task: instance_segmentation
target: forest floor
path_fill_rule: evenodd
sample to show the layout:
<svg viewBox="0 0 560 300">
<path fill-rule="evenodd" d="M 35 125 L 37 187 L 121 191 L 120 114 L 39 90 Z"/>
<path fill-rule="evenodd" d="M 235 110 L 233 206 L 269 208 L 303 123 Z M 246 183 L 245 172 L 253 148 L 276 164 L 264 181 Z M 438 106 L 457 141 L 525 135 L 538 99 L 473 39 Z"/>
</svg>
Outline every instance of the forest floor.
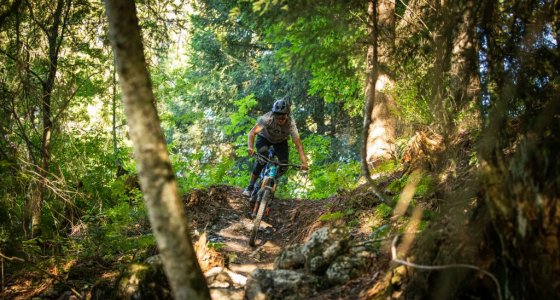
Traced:
<svg viewBox="0 0 560 300">
<path fill-rule="evenodd" d="M 250 217 L 248 199 L 241 196 L 242 189 L 225 186 L 219 186 L 204 190 L 200 190 L 192 193 L 185 199 L 192 218 L 193 228 L 198 228 L 198 232 L 205 232 L 204 239 L 214 245 L 219 245 L 213 254 L 204 254 L 204 250 L 197 247 L 203 270 L 222 266 L 235 273 L 247 278 L 255 268 L 272 269 L 276 258 L 288 245 L 304 243 L 314 231 L 324 226 L 334 225 L 338 221 L 320 221 L 321 216 L 340 209 L 354 195 L 336 196 L 321 200 L 285 199 L 276 199 L 272 203 L 271 214 L 263 219 L 255 247 L 249 246 L 248 242 L 253 223 Z M 389 250 L 377 257 L 371 268 L 361 276 L 341 286 L 335 286 L 316 295 L 311 299 L 358 299 L 373 292 L 373 283 L 386 272 L 390 258 Z M 244 299 L 244 286 L 238 286 L 238 290 L 229 286 L 227 291 L 219 287 L 211 289 L 212 299 Z M 371 228 L 364 229 L 357 227 L 351 233 L 354 239 L 366 239 L 371 232 Z M 374 207 L 364 207 L 371 213 Z M 360 220 L 359 224 L 368 224 L 366 220 Z M 356 215 L 367 216 L 367 212 Z"/>
<path fill-rule="evenodd" d="M 199 261 L 204 272 L 211 272 L 216 269 L 225 270 L 237 278 L 237 284 L 223 286 L 211 284 L 212 299 L 244 299 L 244 283 L 254 269 L 272 269 L 276 257 L 289 245 L 303 243 L 315 230 L 338 221 L 320 221 L 320 216 L 342 208 L 350 196 L 336 196 L 326 199 L 313 201 L 300 199 L 275 199 L 272 204 L 271 214 L 263 219 L 255 247 L 248 246 L 249 234 L 253 224 L 249 214 L 248 198 L 241 196 L 241 189 L 229 186 L 216 186 L 206 189 L 196 190 L 185 196 L 184 201 L 194 234 L 195 248 L 199 257 Z M 127 261 L 108 261 L 101 258 L 85 261 L 68 260 L 62 265 L 53 261 L 21 268 L 12 275 L 9 268 L 2 276 L 4 289 L 0 295 L 0 299 L 79 299 L 78 294 L 85 299 L 91 298 L 91 291 L 96 282 L 103 280 L 113 287 Z M 336 286 L 315 295 L 313 299 L 358 299 L 360 294 L 371 288 L 374 281 L 386 272 L 390 258 L 389 250 L 382 256 L 378 257 L 368 272 L 342 286 Z M 371 229 L 361 232 L 360 228 L 355 228 L 351 234 L 357 238 L 368 236 Z M 146 250 L 155 254 L 156 250 Z M 45 270 L 46 265 L 52 266 Z"/>
</svg>

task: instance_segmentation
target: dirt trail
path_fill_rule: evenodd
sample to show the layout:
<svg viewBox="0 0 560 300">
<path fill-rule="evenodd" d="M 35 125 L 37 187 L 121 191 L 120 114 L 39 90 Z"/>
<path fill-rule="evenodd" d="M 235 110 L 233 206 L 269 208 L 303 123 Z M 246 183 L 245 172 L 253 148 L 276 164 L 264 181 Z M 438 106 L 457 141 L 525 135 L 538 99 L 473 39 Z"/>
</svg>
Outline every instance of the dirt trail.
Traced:
<svg viewBox="0 0 560 300">
<path fill-rule="evenodd" d="M 340 195 L 317 201 L 294 199 L 275 199 L 272 203 L 271 214 L 261 222 L 261 226 L 255 247 L 249 247 L 248 242 L 249 236 L 253 223 L 249 216 L 249 210 L 248 199 L 241 196 L 242 189 L 228 186 L 216 186 L 206 189 L 194 191 L 185 198 L 187 213 L 191 218 L 192 229 L 198 229 L 200 238 L 195 246 L 198 254 L 213 252 L 207 249 L 201 249 L 196 245 L 221 245 L 220 249 L 199 259 L 202 263 L 203 270 L 210 270 L 214 267 L 223 267 L 234 273 L 247 277 L 257 268 L 264 269 L 273 269 L 275 259 L 283 249 L 292 244 L 304 243 L 313 232 L 326 224 L 319 220 L 320 216 L 338 209 L 347 202 L 346 196 Z M 334 286 L 315 295 L 312 299 L 358 299 L 360 291 L 369 289 L 375 282 L 376 278 L 381 278 L 388 265 L 389 257 L 387 253 L 379 256 L 362 276 L 339 286 Z M 244 299 L 244 286 L 237 285 L 224 287 L 210 285 L 212 299 Z M 361 193 L 356 193 L 355 197 L 362 195 L 368 199 L 372 199 L 373 195 Z M 353 234 L 356 238 L 363 232 L 357 227 Z M 366 204 L 365 200 L 357 200 Z M 369 298 L 367 292 L 364 299 Z"/>
<path fill-rule="evenodd" d="M 286 246 L 302 241 L 313 227 L 313 223 L 321 213 L 324 202 L 316 202 L 293 199 L 276 199 L 272 202 L 270 215 L 262 219 L 255 247 L 249 246 L 248 241 L 254 223 L 250 217 L 248 199 L 240 195 L 242 190 L 234 187 L 226 186 L 216 186 L 206 189 L 194 191 L 184 198 L 188 214 L 190 218 L 192 229 L 196 231 L 195 236 L 198 241 L 195 245 L 203 271 L 210 272 L 214 269 L 223 267 L 232 272 L 247 278 L 255 268 L 266 269 L 272 269 L 275 259 Z M 243 299 L 244 291 L 242 286 L 216 287 L 210 286 L 213 299 Z M 204 248 L 206 245 L 213 245 L 215 250 Z M 311 216 L 306 215 L 306 212 L 311 212 Z"/>
<path fill-rule="evenodd" d="M 197 229 L 201 235 L 205 233 L 206 241 L 218 246 L 220 253 L 224 254 L 225 264 L 232 271 L 247 277 L 256 268 L 272 269 L 275 257 L 288 245 L 298 241 L 303 236 L 304 230 L 296 230 L 305 228 L 305 224 L 297 224 L 296 220 L 298 209 L 304 201 L 294 200 L 276 199 L 272 203 L 270 215 L 263 219 L 255 247 L 248 246 L 249 235 L 254 223 L 250 218 L 249 211 L 248 199 L 242 196 L 240 189 L 224 186 L 219 186 L 204 190 L 199 190 L 192 193 L 187 197 L 187 212 L 191 218 L 193 225 L 193 229 Z"/>
</svg>

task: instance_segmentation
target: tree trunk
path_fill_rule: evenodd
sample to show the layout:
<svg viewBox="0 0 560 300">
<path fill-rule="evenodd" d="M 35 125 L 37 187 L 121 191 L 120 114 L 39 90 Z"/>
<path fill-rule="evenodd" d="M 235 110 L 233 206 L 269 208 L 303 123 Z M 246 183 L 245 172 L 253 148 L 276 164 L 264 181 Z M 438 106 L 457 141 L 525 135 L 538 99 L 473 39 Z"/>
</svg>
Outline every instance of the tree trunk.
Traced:
<svg viewBox="0 0 560 300">
<path fill-rule="evenodd" d="M 394 48 L 395 34 L 395 2 L 386 0 L 377 1 L 376 34 L 376 45 L 378 53 L 376 56 L 376 75 L 371 84 L 374 86 L 367 88 L 376 89 L 372 96 L 373 106 L 371 113 L 371 121 L 367 141 L 367 151 L 366 160 L 369 166 L 374 166 L 379 162 L 391 158 L 391 154 L 394 146 L 395 136 L 396 118 L 391 112 L 395 107 L 395 102 L 391 95 L 386 93 L 385 89 L 389 88 L 394 85 L 394 82 L 387 72 L 388 66 L 392 58 L 391 54 Z"/>
<path fill-rule="evenodd" d="M 363 144 L 361 153 L 362 157 L 362 173 L 369 182 L 371 179 L 368 160 L 369 146 L 370 127 L 372 123 L 372 113 L 374 109 L 374 101 L 376 92 L 375 85 L 378 75 L 377 54 L 377 32 L 377 17 L 376 0 L 368 0 L 368 46 L 367 50 L 365 94 L 365 104 L 364 119 L 362 135 Z"/>
<path fill-rule="evenodd" d="M 65 6 L 65 0 L 58 0 L 55 11 L 53 15 L 53 22 L 48 33 L 49 68 L 47 77 L 43 84 L 41 112 L 42 110 L 42 137 L 40 149 L 40 165 L 35 165 L 35 171 L 38 175 L 38 181 L 34 192 L 30 199 L 30 203 L 28 207 L 31 218 L 31 231 L 32 237 L 40 235 L 41 217 L 42 204 L 44 200 L 45 188 L 48 177 L 51 158 L 50 152 L 52 135 L 52 116 L 51 109 L 52 93 L 54 89 L 58 65 L 59 52 L 63 37 L 65 25 L 63 13 Z M 66 5 L 66 17 L 71 5 L 71 0 Z"/>
<path fill-rule="evenodd" d="M 453 82 L 458 82 L 452 85 L 456 88 L 453 93 L 454 105 L 456 108 L 453 112 L 453 119 L 459 113 L 464 116 L 461 123 L 463 127 L 477 128 L 481 123 L 479 107 L 477 103 L 481 92 L 479 75 L 477 67 L 479 65 L 476 52 L 476 24 L 477 24 L 475 12 L 479 3 L 471 0 L 464 3 L 461 7 L 458 14 L 461 18 L 456 30 L 457 30 L 453 43 L 450 73 Z M 460 130 L 466 129 L 464 128 L 457 128 Z"/>
<path fill-rule="evenodd" d="M 433 42 L 435 53 L 434 67 L 431 71 L 432 77 L 432 107 L 439 131 L 446 138 L 454 134 L 453 130 L 463 128 L 456 128 L 452 122 L 460 112 L 464 117 L 461 122 L 462 126 L 478 127 L 480 123 L 480 116 L 477 103 L 474 103 L 480 95 L 480 79 L 476 67 L 478 66 L 476 50 L 476 7 L 479 3 L 468 1 L 456 3 L 439 2 L 435 1 L 437 11 L 442 11 L 441 15 L 436 17 L 436 32 Z"/>
<path fill-rule="evenodd" d="M 364 114 L 364 120 L 362 132 L 362 140 L 363 142 L 361 151 L 362 165 L 362 174 L 366 179 L 372 191 L 380 200 L 390 204 L 386 198 L 379 192 L 372 180 L 367 159 L 368 148 L 368 143 L 367 143 L 372 121 L 371 117 L 374 109 L 374 101 L 376 93 L 375 86 L 378 76 L 378 59 L 377 43 L 378 39 L 377 22 L 377 15 L 376 0 L 369 0 L 368 5 L 368 36 L 369 40 L 367 54 L 365 95 L 366 102 Z"/>
<path fill-rule="evenodd" d="M 165 272 L 174 293 L 175 299 L 210 299 L 209 292 L 193 248 L 183 207 L 178 196 L 175 178 L 168 155 L 163 133 L 154 102 L 154 98 L 145 61 L 134 1 L 107 0 L 105 4 L 109 23 L 110 37 L 115 55 L 125 109 L 132 139 L 140 182 L 152 227 L 164 265 Z"/>
<path fill-rule="evenodd" d="M 434 4 L 435 10 L 442 13 L 434 18 L 435 36 L 432 41 L 434 49 L 434 66 L 430 71 L 430 75 L 432 86 L 432 92 L 430 96 L 431 100 L 431 106 L 432 112 L 437 123 L 435 125 L 438 132 L 443 133 L 447 129 L 450 122 L 448 111 L 451 109 L 447 106 L 450 104 L 445 97 L 445 72 L 449 69 L 452 28 L 456 22 L 446 21 L 454 16 L 449 10 L 448 3 L 441 3 L 435 0 Z M 444 133 L 444 139 L 447 139 L 447 135 Z"/>
<path fill-rule="evenodd" d="M 115 159 L 116 177 L 120 177 L 126 173 L 122 165 L 119 155 L 118 151 L 117 136 L 117 117 L 116 113 L 117 99 L 117 87 L 116 72 L 116 68 L 114 67 L 112 71 L 112 129 L 113 151 Z M 113 63 L 116 67 L 116 62 Z"/>
</svg>

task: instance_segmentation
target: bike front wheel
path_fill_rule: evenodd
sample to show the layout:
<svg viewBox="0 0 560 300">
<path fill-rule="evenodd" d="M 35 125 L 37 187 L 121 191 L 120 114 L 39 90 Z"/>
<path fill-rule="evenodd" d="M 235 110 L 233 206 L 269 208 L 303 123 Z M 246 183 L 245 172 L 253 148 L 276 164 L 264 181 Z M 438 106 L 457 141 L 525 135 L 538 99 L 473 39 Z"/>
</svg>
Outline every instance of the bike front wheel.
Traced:
<svg viewBox="0 0 560 300">
<path fill-rule="evenodd" d="M 265 188 L 265 189 L 262 194 L 260 201 L 258 201 L 258 205 L 259 205 L 257 214 L 254 220 L 253 226 L 249 241 L 249 245 L 251 246 L 255 246 L 255 242 L 259 227 L 267 205 L 270 199 L 271 191 L 269 188 Z"/>
</svg>

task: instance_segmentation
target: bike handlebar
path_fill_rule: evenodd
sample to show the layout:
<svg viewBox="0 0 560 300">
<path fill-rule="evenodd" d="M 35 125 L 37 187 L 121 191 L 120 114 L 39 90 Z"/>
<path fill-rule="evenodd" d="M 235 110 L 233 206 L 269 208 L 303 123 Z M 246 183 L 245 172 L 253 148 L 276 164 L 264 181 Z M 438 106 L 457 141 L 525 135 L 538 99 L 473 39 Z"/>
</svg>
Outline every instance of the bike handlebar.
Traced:
<svg viewBox="0 0 560 300">
<path fill-rule="evenodd" d="M 270 159 L 264 155 L 261 154 L 257 152 L 256 152 L 252 155 L 255 156 L 257 160 L 259 160 L 279 166 L 290 166 L 298 168 L 299 168 L 303 167 L 301 165 L 286 163 L 288 164 L 281 163 Z"/>
</svg>

